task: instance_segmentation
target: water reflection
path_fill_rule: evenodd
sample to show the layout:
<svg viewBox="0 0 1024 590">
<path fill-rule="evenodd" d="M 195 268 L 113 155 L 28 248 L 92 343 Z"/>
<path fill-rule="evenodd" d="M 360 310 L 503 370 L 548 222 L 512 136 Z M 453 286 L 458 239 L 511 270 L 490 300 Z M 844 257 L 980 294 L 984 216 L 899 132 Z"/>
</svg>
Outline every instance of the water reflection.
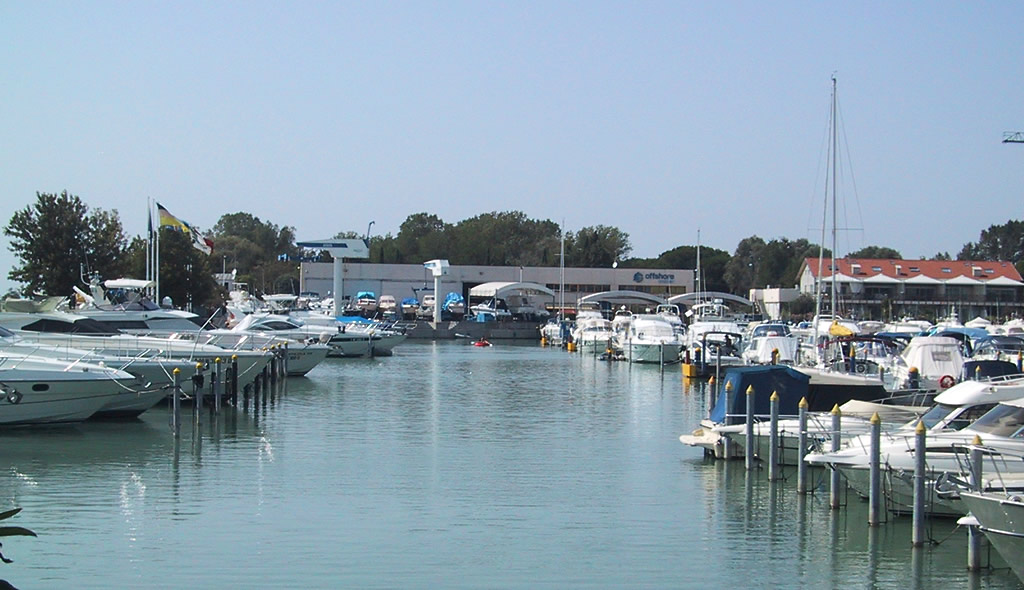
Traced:
<svg viewBox="0 0 1024 590">
<path fill-rule="evenodd" d="M 781 587 L 828 588 L 855 585 L 883 588 L 964 586 L 964 546 L 950 526 L 936 524 L 936 536 L 952 539 L 911 559 L 908 525 L 897 519 L 869 532 L 864 505 L 854 498 L 838 511 L 828 510 L 827 491 L 801 498 L 790 479 L 769 483 L 764 469 L 746 471 L 742 462 L 705 461 L 700 452 L 677 441 L 707 413 L 706 384 L 685 382 L 678 370 L 603 362 L 555 349 L 496 346 L 485 350 L 449 342 L 403 346 L 389 359 L 330 359 L 307 377 L 240 407 L 185 420 L 180 439 L 170 436 L 167 409 L 158 408 L 135 423 L 91 425 L 51 431 L 0 432 L 2 492 L 26 509 L 24 523 L 43 532 L 28 555 L 15 555 L 24 587 L 59 587 L 74 579 L 86 587 L 135 587 L 141 579 L 169 587 L 580 587 L 610 588 Z M 1013 588 L 1012 576 L 979 576 L 978 588 Z"/>
</svg>

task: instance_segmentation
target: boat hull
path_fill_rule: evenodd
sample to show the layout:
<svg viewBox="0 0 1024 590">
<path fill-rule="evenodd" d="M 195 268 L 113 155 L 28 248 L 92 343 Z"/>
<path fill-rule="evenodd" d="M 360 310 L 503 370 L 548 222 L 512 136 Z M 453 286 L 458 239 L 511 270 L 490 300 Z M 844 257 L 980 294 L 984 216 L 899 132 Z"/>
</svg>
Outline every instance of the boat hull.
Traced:
<svg viewBox="0 0 1024 590">
<path fill-rule="evenodd" d="M 0 425 L 40 424 L 82 421 L 91 417 L 107 404 L 115 402 L 123 387 L 129 387 L 134 380 L 113 378 L 106 376 L 19 369 L 16 374 L 0 369 L 0 381 L 7 392 L 0 400 Z"/>
</svg>

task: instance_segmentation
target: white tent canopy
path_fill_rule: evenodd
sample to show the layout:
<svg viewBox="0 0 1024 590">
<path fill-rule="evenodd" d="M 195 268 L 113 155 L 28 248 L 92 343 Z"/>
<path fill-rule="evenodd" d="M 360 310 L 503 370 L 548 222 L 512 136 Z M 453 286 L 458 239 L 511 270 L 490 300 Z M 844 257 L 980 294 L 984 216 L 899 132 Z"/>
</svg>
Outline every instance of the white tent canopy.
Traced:
<svg viewBox="0 0 1024 590">
<path fill-rule="evenodd" d="M 531 295 L 547 295 L 551 297 L 555 297 L 555 292 L 540 284 L 528 282 L 488 282 L 476 286 L 470 289 L 469 293 L 470 297 L 493 297 L 502 298 L 509 294 L 515 293 L 519 293 Z"/>
</svg>

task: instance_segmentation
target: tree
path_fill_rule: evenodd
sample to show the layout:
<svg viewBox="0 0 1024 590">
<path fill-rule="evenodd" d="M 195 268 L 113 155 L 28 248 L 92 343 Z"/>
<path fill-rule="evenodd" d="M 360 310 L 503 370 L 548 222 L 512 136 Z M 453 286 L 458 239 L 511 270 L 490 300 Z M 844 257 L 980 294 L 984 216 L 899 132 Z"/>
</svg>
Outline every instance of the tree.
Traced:
<svg viewBox="0 0 1024 590">
<path fill-rule="evenodd" d="M 575 233 L 568 232 L 566 238 L 566 266 L 592 268 L 611 267 L 613 263 L 624 260 L 632 250 L 629 240 L 629 235 L 614 227 L 599 225 L 582 228 Z"/>
<path fill-rule="evenodd" d="M 761 259 L 766 246 L 764 240 L 755 235 L 740 241 L 732 257 L 725 267 L 724 279 L 732 293 L 739 294 L 746 296 L 750 289 L 758 285 L 757 276 L 760 271 Z"/>
<path fill-rule="evenodd" d="M 899 251 L 892 248 L 879 246 L 867 246 L 857 251 L 848 254 L 848 258 L 877 259 L 894 259 L 899 260 L 903 258 Z"/>
<path fill-rule="evenodd" d="M 446 234 L 450 227 L 437 216 L 423 212 L 410 215 L 401 225 L 394 244 L 398 252 L 396 256 L 401 262 L 414 264 L 437 258 L 450 258 L 447 247 L 448 243 Z"/>
<path fill-rule="evenodd" d="M 82 270 L 109 278 L 121 276 L 125 268 L 127 241 L 116 211 L 92 210 L 76 195 L 71 195 L 66 190 L 59 194 L 38 193 L 35 204 L 14 213 L 3 232 L 11 238 L 10 249 L 22 263 L 8 272 L 8 278 L 23 284 L 25 293 L 67 294 L 80 281 Z"/>
<path fill-rule="evenodd" d="M 959 260 L 1009 261 L 1013 263 L 1019 272 L 1024 272 L 1024 222 L 1010 219 L 1006 224 L 990 226 L 987 230 L 983 230 L 978 243 L 966 243 L 956 258 Z"/>
</svg>

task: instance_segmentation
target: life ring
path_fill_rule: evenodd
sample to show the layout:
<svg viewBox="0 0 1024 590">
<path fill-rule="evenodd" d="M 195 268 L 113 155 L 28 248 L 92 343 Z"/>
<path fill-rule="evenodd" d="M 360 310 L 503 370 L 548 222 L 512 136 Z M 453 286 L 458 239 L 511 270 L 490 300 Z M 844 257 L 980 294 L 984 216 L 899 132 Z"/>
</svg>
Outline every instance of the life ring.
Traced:
<svg viewBox="0 0 1024 590">
<path fill-rule="evenodd" d="M 941 388 L 946 389 L 950 388 L 954 385 L 955 381 L 953 377 L 949 375 L 943 375 L 939 380 L 939 384 Z"/>
</svg>

